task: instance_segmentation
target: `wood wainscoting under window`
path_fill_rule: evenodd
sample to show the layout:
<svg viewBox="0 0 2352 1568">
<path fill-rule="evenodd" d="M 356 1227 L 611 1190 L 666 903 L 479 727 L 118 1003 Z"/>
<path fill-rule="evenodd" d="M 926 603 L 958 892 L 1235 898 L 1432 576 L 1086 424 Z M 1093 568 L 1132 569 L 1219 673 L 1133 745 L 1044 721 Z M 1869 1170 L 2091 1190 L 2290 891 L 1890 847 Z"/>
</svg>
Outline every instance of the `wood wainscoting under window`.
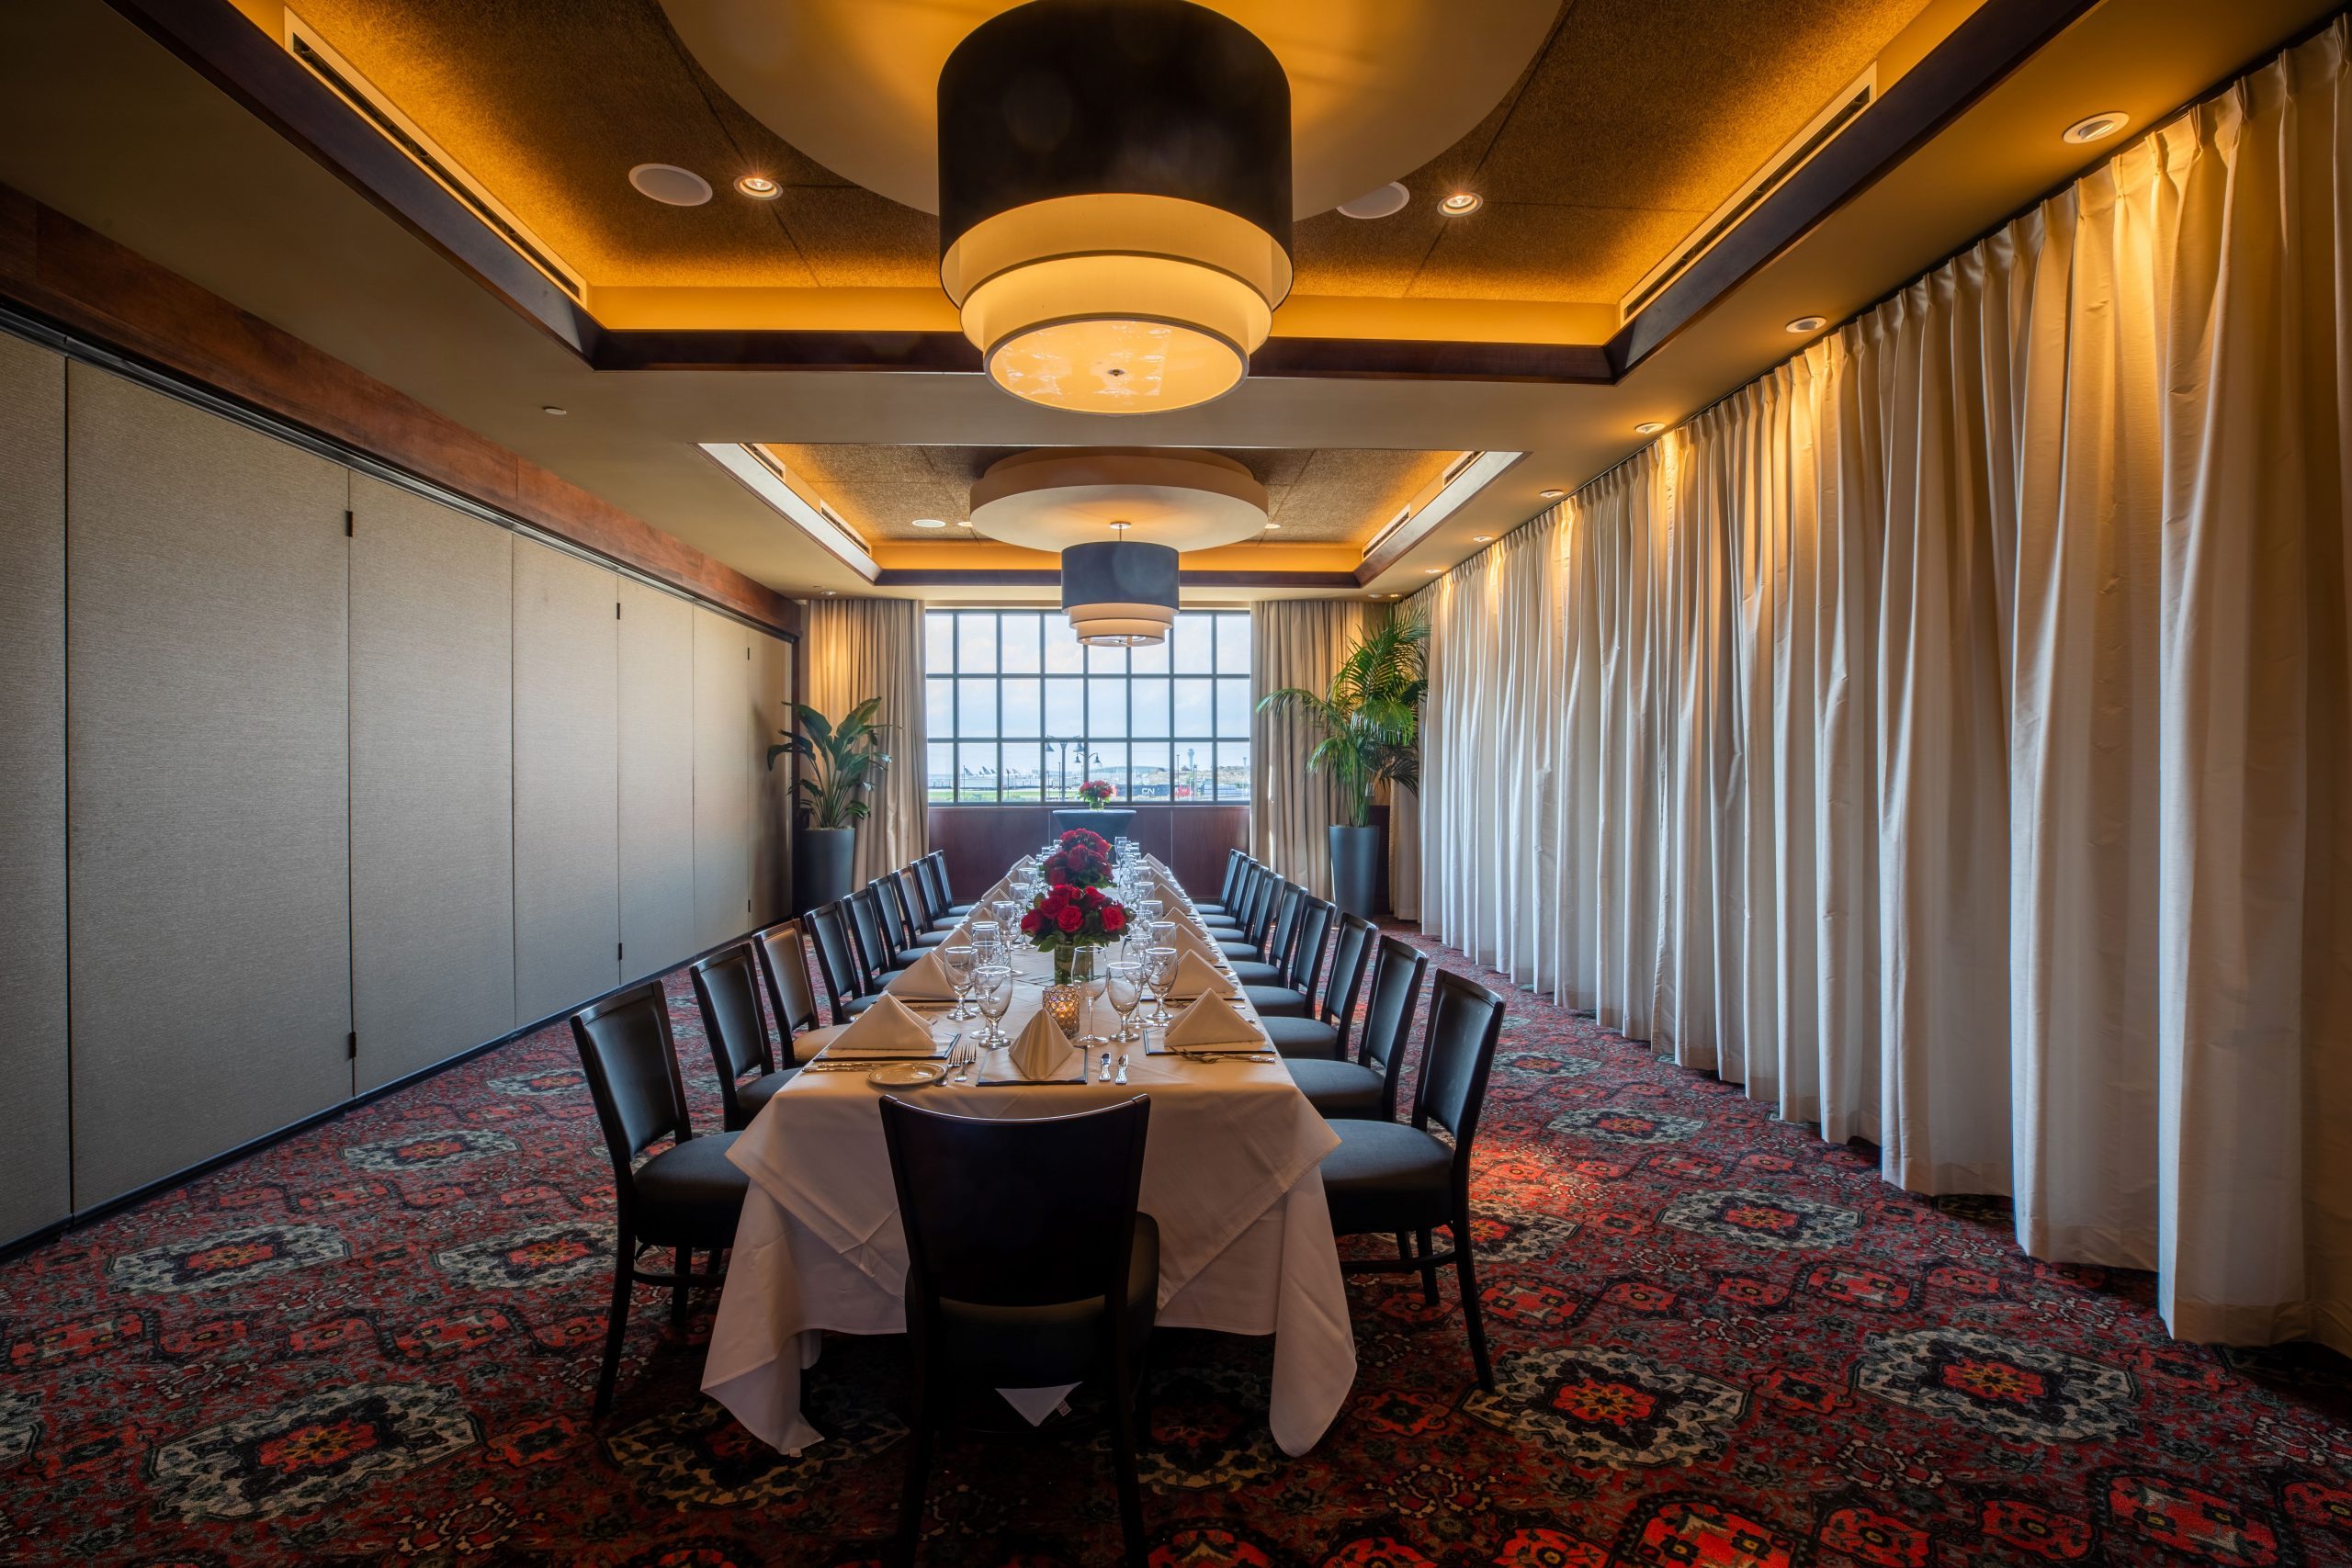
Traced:
<svg viewBox="0 0 2352 1568">
<path fill-rule="evenodd" d="M 944 854 L 954 896 L 961 902 L 976 897 L 994 882 L 1012 861 L 1046 841 L 1052 806 L 1042 804 L 975 805 L 931 805 L 928 813 L 928 842 Z M 1112 806 L 1136 811 L 1130 835 L 1148 852 L 1166 863 L 1194 897 L 1215 899 L 1222 881 L 1227 851 L 1246 848 L 1250 812 L 1247 802 L 1177 805 L 1114 801 Z"/>
</svg>

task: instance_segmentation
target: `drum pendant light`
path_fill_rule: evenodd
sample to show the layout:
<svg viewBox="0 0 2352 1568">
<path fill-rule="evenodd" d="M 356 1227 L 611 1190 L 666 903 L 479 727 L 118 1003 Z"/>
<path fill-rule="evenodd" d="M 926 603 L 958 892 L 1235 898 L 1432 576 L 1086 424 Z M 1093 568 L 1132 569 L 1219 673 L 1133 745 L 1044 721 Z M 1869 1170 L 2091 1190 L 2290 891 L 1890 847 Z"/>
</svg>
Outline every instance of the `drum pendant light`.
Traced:
<svg viewBox="0 0 2352 1568">
<path fill-rule="evenodd" d="M 1188 0 L 1031 0 L 977 27 L 948 57 L 938 85 L 942 282 L 995 382 L 1018 396 L 1045 405 L 1105 414 L 1160 412 L 1204 403 L 1238 385 L 1293 281 L 1290 86 L 1276 56 L 1243 26 Z"/>
<path fill-rule="evenodd" d="M 1080 643 L 1088 646 L 1129 647 L 1164 642 L 1176 617 L 1179 594 L 1179 554 L 1166 546 L 1120 539 L 1071 546 L 1061 552 L 1062 605 Z"/>
</svg>

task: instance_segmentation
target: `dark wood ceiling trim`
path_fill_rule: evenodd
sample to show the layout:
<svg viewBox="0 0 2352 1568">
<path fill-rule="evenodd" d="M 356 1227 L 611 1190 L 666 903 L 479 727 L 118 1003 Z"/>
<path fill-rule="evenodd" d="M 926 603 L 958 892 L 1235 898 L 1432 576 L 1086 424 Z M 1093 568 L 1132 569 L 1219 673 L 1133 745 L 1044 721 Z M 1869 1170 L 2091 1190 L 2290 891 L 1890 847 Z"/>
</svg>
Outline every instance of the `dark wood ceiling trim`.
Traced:
<svg viewBox="0 0 2352 1568">
<path fill-rule="evenodd" d="M 1022 569 L 884 568 L 874 581 L 877 589 L 929 587 L 989 588 L 1043 588 L 1058 586 L 1062 578 L 1057 569 Z M 1353 589 L 1360 586 L 1352 571 L 1187 570 L 1179 571 L 1181 588 L 1314 590 Z"/>
<path fill-rule="evenodd" d="M 979 355 L 954 333 L 646 332 L 607 330 L 260 31 L 228 0 L 108 0 L 109 4 L 593 367 L 606 370 L 784 369 L 980 374 Z M 1272 338 L 1253 356 L 1252 374 L 1272 378 L 1397 379 L 1612 385 L 1980 98 L 2098 0 L 1985 0 L 1978 9 L 1603 345 L 1330 338 Z"/>
<path fill-rule="evenodd" d="M 1623 377 L 1850 200 L 1863 193 L 2093 6 L 2098 0 L 1984 0 L 1983 4 L 1754 210 L 1621 329 L 1606 347 L 1615 378 Z"/>
<path fill-rule="evenodd" d="M 483 507 L 788 636 L 799 635 L 797 603 L 149 260 L 6 186 L 0 186 L 0 297 L 80 339 L 165 372 Z"/>
<path fill-rule="evenodd" d="M 107 0 L 111 7 L 249 109 L 288 141 L 566 347 L 593 363 L 605 332 L 582 305 L 504 243 L 483 221 L 294 60 L 229 0 Z"/>
</svg>

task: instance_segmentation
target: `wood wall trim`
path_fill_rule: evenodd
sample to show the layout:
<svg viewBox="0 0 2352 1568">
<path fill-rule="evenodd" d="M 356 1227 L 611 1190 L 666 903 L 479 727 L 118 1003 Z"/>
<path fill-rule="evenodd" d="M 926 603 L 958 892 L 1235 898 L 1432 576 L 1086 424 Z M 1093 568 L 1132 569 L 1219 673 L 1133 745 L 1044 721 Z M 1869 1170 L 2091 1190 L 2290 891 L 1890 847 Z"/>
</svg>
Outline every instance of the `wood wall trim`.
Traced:
<svg viewBox="0 0 2352 1568">
<path fill-rule="evenodd" d="M 234 400 L 300 427 L 786 636 L 798 637 L 801 620 L 798 604 L 612 504 L 11 187 L 0 185 L 0 297 L 98 344 L 198 382 Z"/>
<path fill-rule="evenodd" d="M 1037 848 L 1048 832 L 1050 810 L 1077 807 L 1078 802 L 996 804 L 932 804 L 927 808 L 928 844 L 945 855 L 952 889 L 959 900 L 974 897 L 995 881 L 1016 858 Z M 1197 897 L 1214 897 L 1222 878 L 1227 849 L 1247 849 L 1250 812 L 1247 802 L 1220 802 L 1178 805 L 1131 800 L 1116 804 L 1137 813 L 1129 836 L 1169 865 L 1182 885 Z"/>
</svg>

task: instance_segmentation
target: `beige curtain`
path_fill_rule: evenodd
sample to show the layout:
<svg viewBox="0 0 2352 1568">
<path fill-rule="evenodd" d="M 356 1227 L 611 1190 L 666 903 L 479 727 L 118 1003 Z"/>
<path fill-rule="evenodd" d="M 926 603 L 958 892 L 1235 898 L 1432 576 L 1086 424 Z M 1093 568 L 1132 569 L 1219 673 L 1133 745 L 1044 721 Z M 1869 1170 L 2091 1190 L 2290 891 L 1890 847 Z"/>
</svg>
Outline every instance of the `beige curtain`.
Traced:
<svg viewBox="0 0 2352 1568">
<path fill-rule="evenodd" d="M 1418 596 L 1436 625 L 1423 807 L 1426 929 L 1838 1137 L 1876 1140 L 1887 1178 L 1918 1190 L 2014 1193 L 2019 1242 L 2040 1258 L 2155 1269 L 2165 1321 L 2188 1339 L 2260 1343 L 2307 1334 L 2352 1351 L 2352 668 L 2345 608 L 2352 594 L 2352 108 L 2344 22 L 2132 145 L 2072 188 L 1679 431 Z"/>
<path fill-rule="evenodd" d="M 859 827 L 853 874 L 859 884 L 912 862 L 927 851 L 925 700 L 922 669 L 922 605 L 917 601 L 888 599 L 837 599 L 808 602 L 803 651 L 808 671 L 808 703 L 833 719 L 866 697 L 880 696 L 879 720 L 896 727 L 890 739 L 891 764 L 870 799 L 871 814 Z"/>
<path fill-rule="evenodd" d="M 1332 886 L 1327 829 L 1339 819 L 1338 795 L 1326 776 L 1308 773 L 1306 761 L 1321 737 L 1310 719 L 1296 715 L 1254 712 L 1254 704 L 1270 692 L 1290 686 L 1322 693 L 1350 648 L 1363 637 L 1370 615 L 1386 612 L 1358 600 L 1258 602 L 1251 606 L 1252 678 L 1250 853 L 1322 898 L 1331 897 Z"/>
</svg>

